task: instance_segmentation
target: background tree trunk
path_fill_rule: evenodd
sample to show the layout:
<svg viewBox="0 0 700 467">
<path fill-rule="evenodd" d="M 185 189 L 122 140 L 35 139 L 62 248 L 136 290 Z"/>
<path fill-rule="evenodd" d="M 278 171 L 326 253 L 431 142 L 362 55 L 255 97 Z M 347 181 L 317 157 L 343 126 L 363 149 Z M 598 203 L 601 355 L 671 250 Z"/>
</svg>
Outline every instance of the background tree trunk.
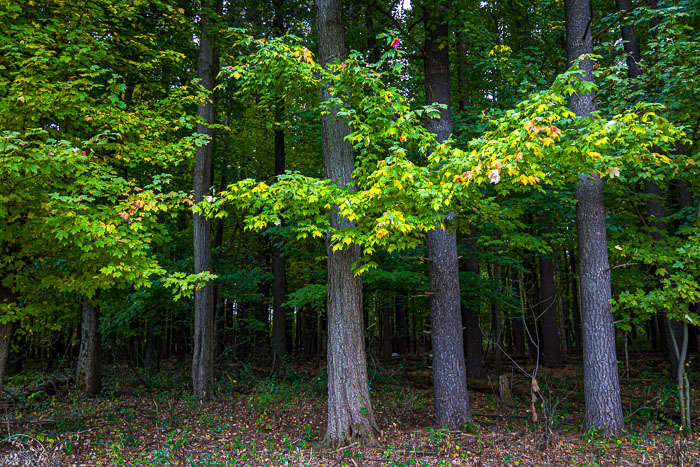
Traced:
<svg viewBox="0 0 700 467">
<path fill-rule="evenodd" d="M 79 392 L 88 397 L 94 397 L 99 393 L 101 385 L 101 338 L 99 330 L 99 311 L 96 305 L 88 304 L 83 304 L 82 309 L 81 336 L 80 347 L 75 376 L 76 386 Z"/>
<path fill-rule="evenodd" d="M 483 365 L 483 338 L 480 323 L 480 300 L 478 294 L 473 292 L 477 290 L 477 285 L 473 283 L 471 289 L 467 293 L 468 299 L 466 305 L 461 304 L 465 361 L 467 378 L 480 378 L 484 377 Z M 463 271 L 474 274 L 477 279 L 480 274 L 477 246 L 475 240 L 477 233 L 476 228 L 470 227 L 470 238 L 466 240 L 466 257 L 463 261 Z"/>
<path fill-rule="evenodd" d="M 385 367 L 391 364 L 392 348 L 392 326 L 391 319 L 393 307 L 393 296 L 386 292 L 382 299 L 382 313 L 381 317 L 382 331 L 381 337 L 382 337 L 382 362 Z"/>
<path fill-rule="evenodd" d="M 551 253 L 539 258 L 539 262 L 541 289 L 541 322 L 542 336 L 541 340 L 542 346 L 542 365 L 549 368 L 561 368 L 563 364 L 559 341 L 559 335 L 557 321 L 555 294 L 554 267 Z"/>
<path fill-rule="evenodd" d="M 352 244 L 345 249 L 334 251 L 330 234 L 326 237 L 328 277 L 328 346 L 327 357 L 328 379 L 328 420 L 324 443 L 328 446 L 340 446 L 357 439 L 365 443 L 374 443 L 379 435 L 369 396 L 368 383 L 363 335 L 362 304 L 362 286 L 360 278 L 354 275 L 352 264 L 360 258 L 360 247 Z M 353 185 L 354 158 L 352 146 L 345 138 L 352 129 L 343 121 L 335 119 L 333 115 L 326 114 L 322 118 L 322 143 L 325 176 L 341 186 Z M 325 66 L 335 61 L 348 59 L 342 13 L 342 4 L 340 0 L 316 0 L 316 21 L 318 30 L 320 63 Z M 350 223 L 332 211 L 330 225 L 334 228 L 350 227 Z M 327 100 L 331 97 L 327 90 L 322 89 L 322 100 Z"/>
<path fill-rule="evenodd" d="M 4 377 L 10 350 L 10 344 L 14 328 L 14 323 L 10 322 L 4 324 L 0 324 L 0 392 L 2 392 L 4 385 Z"/>
<path fill-rule="evenodd" d="M 273 352 L 272 371 L 278 372 L 284 356 L 288 350 L 287 336 L 286 307 L 282 306 L 286 299 L 286 264 L 282 242 L 282 238 L 273 239 L 272 264 L 273 282 L 272 286 L 273 302 L 273 325 L 272 348 Z M 284 173 L 286 164 L 286 154 L 284 124 L 284 106 L 281 99 L 275 115 L 276 127 L 274 133 L 274 175 L 278 176 Z M 273 26 L 275 35 L 284 36 L 286 29 L 284 22 L 286 15 L 285 0 L 273 0 L 274 11 Z"/>
<path fill-rule="evenodd" d="M 449 429 L 459 429 L 472 421 L 466 382 L 466 370 L 464 356 L 457 244 L 454 228 L 449 225 L 455 214 L 447 213 L 444 220 L 445 229 L 438 227 L 428 233 L 431 323 L 431 335 L 433 359 L 434 399 L 434 424 L 440 427 L 445 426 Z M 444 104 L 448 107 L 440 110 L 440 119 L 430 119 L 425 126 L 437 136 L 438 141 L 447 141 L 452 131 L 450 88 L 450 71 L 449 48 L 446 43 L 449 32 L 445 16 L 445 8 L 440 2 L 430 1 L 424 6 L 425 42 L 425 54 L 424 61 L 426 104 L 437 103 Z"/>
<path fill-rule="evenodd" d="M 194 348 L 192 370 L 194 397 L 205 400 L 211 398 L 213 389 L 214 337 L 213 308 L 214 304 L 213 283 L 208 282 L 195 291 Z M 197 74 L 201 84 L 210 94 L 206 102 L 198 107 L 198 116 L 205 122 L 197 124 L 197 132 L 212 137 L 212 130 L 209 125 L 214 121 L 213 91 L 214 83 L 214 46 L 208 30 L 212 5 L 211 0 L 203 0 L 200 15 L 200 44 L 197 66 Z M 212 271 L 211 231 L 211 222 L 205 217 L 194 213 L 193 220 L 194 265 L 195 273 Z M 197 149 L 195 157 L 194 172 L 194 203 L 200 203 L 211 186 L 212 144 L 211 138 L 207 143 Z"/>
</svg>

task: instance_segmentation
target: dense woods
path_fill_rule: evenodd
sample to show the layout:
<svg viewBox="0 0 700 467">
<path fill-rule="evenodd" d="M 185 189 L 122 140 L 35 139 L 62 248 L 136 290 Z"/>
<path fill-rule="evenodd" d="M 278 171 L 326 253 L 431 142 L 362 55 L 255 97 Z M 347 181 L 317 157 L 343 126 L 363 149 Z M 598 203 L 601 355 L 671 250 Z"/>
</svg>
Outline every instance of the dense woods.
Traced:
<svg viewBox="0 0 700 467">
<path fill-rule="evenodd" d="M 179 465 L 451 464 L 620 462 L 697 463 L 700 443 L 693 433 L 700 338 L 700 82 L 700 3 L 696 0 L 563 0 L 559 1 L 209 0 L 37 0 L 0 3 L 0 402 L 5 430 L 0 453 L 12 465 L 80 463 Z"/>
</svg>

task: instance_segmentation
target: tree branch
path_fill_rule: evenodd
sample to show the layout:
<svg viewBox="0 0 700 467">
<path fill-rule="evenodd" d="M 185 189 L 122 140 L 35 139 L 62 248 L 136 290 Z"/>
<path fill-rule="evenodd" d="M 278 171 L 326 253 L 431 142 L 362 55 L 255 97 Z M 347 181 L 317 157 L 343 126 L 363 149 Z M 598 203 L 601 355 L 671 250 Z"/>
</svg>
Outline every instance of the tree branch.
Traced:
<svg viewBox="0 0 700 467">
<path fill-rule="evenodd" d="M 374 8 L 388 18 L 401 34 L 402 35 L 417 47 L 421 54 L 422 58 L 427 58 L 427 54 L 419 42 L 413 38 L 391 14 L 378 6 L 374 3 Z"/>
<path fill-rule="evenodd" d="M 641 5 L 643 0 L 639 0 L 638 2 L 633 5 L 627 10 L 620 11 L 615 19 L 607 26 L 600 31 L 592 35 L 592 40 L 596 40 L 595 39 L 609 30 L 615 25 L 620 22 L 621 19 L 628 14 Z"/>
</svg>

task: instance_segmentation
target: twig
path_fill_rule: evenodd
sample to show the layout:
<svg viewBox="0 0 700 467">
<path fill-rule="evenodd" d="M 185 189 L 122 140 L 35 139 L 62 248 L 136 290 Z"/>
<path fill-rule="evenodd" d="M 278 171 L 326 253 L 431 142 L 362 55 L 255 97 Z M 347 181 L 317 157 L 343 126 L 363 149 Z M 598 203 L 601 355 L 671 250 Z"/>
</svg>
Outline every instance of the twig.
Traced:
<svg viewBox="0 0 700 467">
<path fill-rule="evenodd" d="M 390 20 L 400 33 L 416 46 L 419 51 L 421 52 L 422 58 L 426 59 L 428 56 L 423 48 L 418 41 L 413 38 L 390 13 L 377 6 L 375 2 L 374 8 L 385 16 Z"/>
<path fill-rule="evenodd" d="M 610 24 L 600 31 L 592 35 L 592 40 L 596 40 L 595 39 L 609 30 L 621 20 L 625 16 L 642 4 L 642 0 L 640 0 L 632 6 L 627 10 L 620 11 L 615 19 Z"/>
</svg>

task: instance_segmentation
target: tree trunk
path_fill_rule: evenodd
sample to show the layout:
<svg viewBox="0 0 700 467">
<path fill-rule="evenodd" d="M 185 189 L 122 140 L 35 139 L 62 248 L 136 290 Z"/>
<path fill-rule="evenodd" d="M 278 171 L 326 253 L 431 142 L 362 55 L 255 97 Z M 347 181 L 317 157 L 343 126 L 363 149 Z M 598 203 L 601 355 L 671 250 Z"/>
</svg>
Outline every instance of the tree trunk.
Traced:
<svg viewBox="0 0 700 467">
<path fill-rule="evenodd" d="M 613 318 L 610 308 L 611 291 L 602 180 L 595 174 L 581 174 L 575 192 L 577 203 L 576 217 L 578 234 L 580 283 L 583 339 L 584 386 L 585 409 L 584 429 L 597 428 L 607 436 L 614 436 L 624 429 L 624 424 L 621 404 Z M 565 9 L 568 59 L 571 63 L 582 55 L 594 52 L 591 31 L 591 8 L 589 0 L 565 0 Z M 597 108 L 593 94 L 573 94 L 568 105 L 579 117 L 588 116 Z M 585 80 L 593 81 L 593 63 L 589 60 L 581 63 L 581 68 L 586 71 Z"/>
<path fill-rule="evenodd" d="M 445 426 L 449 429 L 461 429 L 472 420 L 466 381 L 466 371 L 464 355 L 457 245 L 455 232 L 450 225 L 455 214 L 445 213 L 445 229 L 438 227 L 428 233 L 431 323 L 431 333 L 433 360 L 434 400 L 434 424 L 440 427 Z M 445 18 L 446 9 L 436 1 L 430 1 L 424 6 L 425 42 L 424 47 L 426 55 L 424 61 L 426 103 L 446 104 L 447 108 L 440 110 L 440 119 L 430 119 L 425 126 L 437 136 L 438 141 L 447 141 L 452 131 L 450 88 L 450 70 L 449 49 L 446 45 L 449 33 L 447 22 Z"/>
<path fill-rule="evenodd" d="M 272 368 L 274 373 L 278 371 L 282 362 L 283 357 L 287 352 L 287 338 L 286 307 L 283 306 L 286 296 L 286 281 L 285 260 L 283 255 L 283 251 L 279 246 L 274 246 L 272 254 L 273 284 L 273 335 L 272 339 L 273 355 L 273 363 Z"/>
<path fill-rule="evenodd" d="M 328 276 L 328 346 L 327 357 L 328 379 L 328 422 L 324 442 L 328 447 L 344 445 L 356 439 L 364 443 L 374 443 L 379 435 L 369 396 L 366 360 L 363 337 L 362 306 L 362 285 L 359 276 L 355 276 L 352 267 L 353 263 L 359 260 L 361 252 L 358 245 L 351 245 L 335 252 L 330 233 L 326 237 Z M 327 114 L 322 117 L 322 142 L 325 176 L 341 186 L 348 186 L 353 189 L 352 173 L 354 169 L 354 157 L 351 144 L 344 138 L 352 131 L 344 121 L 336 119 L 334 115 Z M 322 65 L 326 66 L 338 59 L 342 61 L 347 58 L 341 0 L 316 0 L 316 21 L 318 30 L 319 56 Z M 331 212 L 331 228 L 349 228 L 352 224 L 339 216 L 337 212 Z M 326 101 L 332 97 L 325 87 L 322 91 L 322 100 Z"/>
<path fill-rule="evenodd" d="M 9 323 L 0 324 L 0 394 L 4 387 L 4 377 L 10 350 L 10 343 L 14 328 L 14 322 L 7 322 Z"/>
<path fill-rule="evenodd" d="M 160 338 L 155 331 L 155 321 L 152 317 L 149 321 L 146 340 L 145 361 L 145 366 L 149 373 L 154 374 L 158 372 L 159 368 L 159 362 L 160 358 L 159 351 Z"/>
<path fill-rule="evenodd" d="M 465 361 L 467 378 L 480 378 L 484 377 L 483 365 L 483 338 L 480 325 L 480 300 L 477 289 L 477 285 L 471 284 L 466 304 L 461 304 Z M 475 228 L 471 226 L 470 233 L 470 238 L 466 239 L 466 257 L 463 263 L 463 270 L 471 275 L 473 279 L 477 279 L 480 274 L 477 247 L 475 238 L 477 233 Z"/>
<path fill-rule="evenodd" d="M 82 309 L 81 338 L 80 347 L 75 376 L 76 386 L 79 392 L 88 397 L 93 397 L 97 395 L 100 390 L 101 384 L 101 338 L 99 330 L 99 311 L 97 307 L 91 304 L 83 304 Z"/>
<path fill-rule="evenodd" d="M 381 317 L 382 325 L 382 362 L 385 367 L 391 364 L 392 350 L 392 330 L 391 319 L 393 304 L 392 296 L 388 293 L 383 296 L 382 303 L 382 313 Z"/>
<path fill-rule="evenodd" d="M 541 340 L 542 346 L 542 365 L 549 368 L 561 368 L 563 364 L 559 341 L 559 337 L 557 321 L 555 293 L 554 270 L 553 260 L 551 253 L 539 258 L 540 279 L 541 285 L 541 322 L 542 336 Z"/>
<path fill-rule="evenodd" d="M 196 398 L 204 400 L 211 398 L 213 389 L 214 337 L 213 309 L 214 305 L 213 282 L 199 285 L 195 293 L 194 318 L 194 348 L 192 369 L 193 385 L 193 392 Z M 197 73 L 201 85 L 210 93 L 206 102 L 198 107 L 198 116 L 204 121 L 197 124 L 197 133 L 212 137 L 212 130 L 210 126 L 214 120 L 213 92 L 214 84 L 214 46 L 208 29 L 210 20 L 209 16 L 212 5 L 211 0 L 203 0 L 200 21 L 199 55 L 197 65 Z M 211 222 L 205 217 L 198 214 L 193 215 L 194 273 L 212 271 L 211 232 Z M 194 203 L 200 203 L 210 188 L 212 168 L 212 143 L 211 139 L 205 144 L 197 148 L 194 167 Z"/>
<path fill-rule="evenodd" d="M 284 355 L 288 352 L 287 334 L 286 309 L 283 305 L 286 299 L 286 268 L 282 238 L 273 239 L 272 264 L 273 282 L 272 286 L 273 304 L 273 324 L 272 349 L 273 353 L 272 370 L 274 374 L 279 371 Z M 281 100 L 275 115 L 276 125 L 274 133 L 274 173 L 277 177 L 285 172 L 286 160 L 285 134 L 283 124 L 284 106 Z M 283 36 L 286 29 L 284 22 L 286 15 L 285 1 L 281 0 L 273 0 L 274 13 L 273 26 L 275 35 Z"/>
<path fill-rule="evenodd" d="M 499 301 L 495 301 L 492 310 L 493 315 L 492 320 L 492 326 L 495 346 L 494 350 L 495 360 L 495 370 L 497 375 L 502 374 L 502 356 L 504 345 L 501 310 Z M 501 288 L 501 281 L 500 266 L 497 262 L 493 267 L 493 278 L 495 289 L 500 292 Z"/>
<path fill-rule="evenodd" d="M 511 318 L 512 328 L 512 336 L 514 349 L 516 356 L 525 356 L 526 352 L 525 348 L 524 325 L 523 317 L 520 312 L 518 312 Z M 517 269 L 513 268 L 511 274 L 511 282 L 514 296 L 520 297 L 520 286 L 519 273 Z"/>
<path fill-rule="evenodd" d="M 624 42 L 623 46 L 626 56 L 626 61 L 628 69 L 628 77 L 635 80 L 641 73 L 639 66 L 640 56 L 640 51 L 633 25 L 622 21 L 621 24 L 621 35 Z M 629 0 L 616 0 L 616 7 L 619 12 L 626 12 L 630 10 Z"/>
<path fill-rule="evenodd" d="M 269 317 L 270 313 L 269 302 L 270 291 L 271 287 L 269 282 L 265 281 L 259 285 L 260 301 L 255 303 L 255 322 L 253 331 L 254 341 L 253 361 L 262 366 L 270 365 L 269 358 L 271 354 L 270 349 L 271 342 L 269 329 Z M 269 262 L 269 258 L 270 251 L 267 244 L 263 249 L 265 249 L 266 262 Z M 262 243 L 265 239 L 260 237 Z"/>
<path fill-rule="evenodd" d="M 571 298 L 572 306 L 572 322 L 573 334 L 572 347 L 575 348 L 578 354 L 582 351 L 581 319 L 579 292 L 580 288 L 578 278 L 576 267 L 576 260 L 574 252 L 570 251 L 570 271 L 572 294 Z"/>
</svg>

